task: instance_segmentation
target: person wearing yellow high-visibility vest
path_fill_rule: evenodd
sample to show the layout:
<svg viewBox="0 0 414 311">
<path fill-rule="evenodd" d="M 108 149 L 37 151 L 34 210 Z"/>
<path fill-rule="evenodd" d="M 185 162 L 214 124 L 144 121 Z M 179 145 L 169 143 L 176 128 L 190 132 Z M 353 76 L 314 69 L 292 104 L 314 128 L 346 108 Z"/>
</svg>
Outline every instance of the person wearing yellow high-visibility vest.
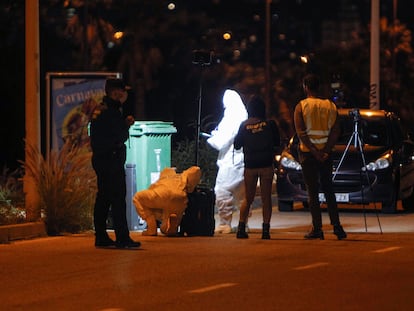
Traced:
<svg viewBox="0 0 414 311">
<path fill-rule="evenodd" d="M 324 239 L 324 234 L 322 228 L 322 220 L 319 196 L 320 186 L 322 191 L 325 195 L 330 221 L 333 226 L 333 231 L 339 240 L 346 238 L 347 234 L 341 226 L 336 199 L 333 187 L 332 176 L 332 165 L 331 152 L 334 145 L 339 136 L 340 132 L 337 109 L 335 105 L 331 100 L 318 97 L 319 86 L 320 84 L 319 77 L 313 74 L 307 74 L 303 80 L 303 87 L 306 97 L 296 105 L 294 115 L 294 120 L 296 132 L 300 141 L 299 148 L 299 152 L 302 171 L 308 194 L 308 201 L 312 219 L 312 229 L 309 233 L 305 235 L 305 239 Z"/>
</svg>

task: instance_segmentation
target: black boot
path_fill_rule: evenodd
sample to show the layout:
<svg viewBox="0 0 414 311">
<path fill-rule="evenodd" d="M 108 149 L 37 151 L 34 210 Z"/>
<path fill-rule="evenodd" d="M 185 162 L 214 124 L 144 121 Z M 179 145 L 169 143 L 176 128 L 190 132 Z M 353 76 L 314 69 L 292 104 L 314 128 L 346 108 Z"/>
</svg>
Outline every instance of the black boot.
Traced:
<svg viewBox="0 0 414 311">
<path fill-rule="evenodd" d="M 263 223 L 262 226 L 262 239 L 269 240 L 270 238 L 270 224 L 268 223 Z"/>
<path fill-rule="evenodd" d="M 324 240 L 324 234 L 322 230 L 322 229 L 313 227 L 311 231 L 303 237 L 306 239 L 317 239 Z"/>
<path fill-rule="evenodd" d="M 236 236 L 239 239 L 247 239 L 248 237 L 248 235 L 246 231 L 246 224 L 242 222 L 239 222 L 238 228 Z"/>
<path fill-rule="evenodd" d="M 347 238 L 347 234 L 346 233 L 341 225 L 334 225 L 334 233 L 337 237 L 339 241 L 340 240 Z"/>
</svg>

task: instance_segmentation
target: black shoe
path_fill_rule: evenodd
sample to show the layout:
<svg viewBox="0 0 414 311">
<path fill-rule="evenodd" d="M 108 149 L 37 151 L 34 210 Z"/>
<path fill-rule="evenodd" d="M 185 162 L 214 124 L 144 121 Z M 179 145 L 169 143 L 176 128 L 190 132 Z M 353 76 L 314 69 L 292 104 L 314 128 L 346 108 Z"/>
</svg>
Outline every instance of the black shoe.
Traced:
<svg viewBox="0 0 414 311">
<path fill-rule="evenodd" d="M 117 241 L 115 242 L 115 246 L 118 248 L 139 248 L 141 245 L 141 243 L 137 241 L 133 241 L 132 239 L 129 239 L 125 241 Z"/>
<path fill-rule="evenodd" d="M 271 239 L 270 234 L 269 232 L 263 232 L 262 235 L 262 239 L 266 240 L 270 240 Z"/>
<path fill-rule="evenodd" d="M 107 247 L 111 247 L 115 246 L 115 242 L 113 240 L 108 237 L 108 238 L 99 239 L 95 239 L 95 247 L 100 247 L 104 248 Z"/>
<path fill-rule="evenodd" d="M 309 233 L 304 236 L 305 239 L 317 239 L 324 240 L 324 234 L 322 230 L 320 229 L 315 229 L 313 228 Z"/>
<path fill-rule="evenodd" d="M 262 226 L 263 230 L 262 228 L 262 239 L 267 240 L 269 240 L 271 238 L 270 235 L 270 224 L 267 224 L 263 223 Z"/>
<path fill-rule="evenodd" d="M 238 231 L 236 235 L 237 239 L 245 239 L 249 238 L 248 233 L 245 231 Z"/>
<path fill-rule="evenodd" d="M 340 240 L 347 238 L 347 234 L 346 233 L 341 225 L 334 225 L 334 233 L 337 237 L 339 241 Z"/>
<path fill-rule="evenodd" d="M 247 239 L 249 237 L 246 231 L 246 224 L 242 222 L 239 222 L 238 229 L 236 234 L 236 238 L 239 239 Z"/>
</svg>

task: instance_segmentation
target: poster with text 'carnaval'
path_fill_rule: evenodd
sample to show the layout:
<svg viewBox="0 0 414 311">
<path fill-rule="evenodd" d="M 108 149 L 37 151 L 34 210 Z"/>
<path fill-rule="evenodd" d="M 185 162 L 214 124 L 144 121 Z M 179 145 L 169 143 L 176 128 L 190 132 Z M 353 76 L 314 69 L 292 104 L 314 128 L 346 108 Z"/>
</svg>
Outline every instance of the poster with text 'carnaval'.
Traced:
<svg viewBox="0 0 414 311">
<path fill-rule="evenodd" d="M 96 75 L 90 74 L 82 76 L 82 74 L 61 74 L 54 77 L 50 76 L 50 127 L 50 149 L 60 149 L 66 141 L 82 148 L 89 148 L 89 144 L 88 125 L 93 112 L 102 99 L 105 94 L 104 91 L 105 81 L 108 76 L 114 76 L 118 77 L 121 75 L 114 73 L 97 73 Z"/>
</svg>

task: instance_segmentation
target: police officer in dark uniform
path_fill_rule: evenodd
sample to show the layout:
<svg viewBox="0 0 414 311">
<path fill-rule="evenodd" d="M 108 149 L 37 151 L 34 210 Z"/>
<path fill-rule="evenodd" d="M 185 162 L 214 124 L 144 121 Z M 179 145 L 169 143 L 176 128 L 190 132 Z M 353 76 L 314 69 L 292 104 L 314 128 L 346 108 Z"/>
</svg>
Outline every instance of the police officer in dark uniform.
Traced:
<svg viewBox="0 0 414 311">
<path fill-rule="evenodd" d="M 131 115 L 124 119 L 122 112 L 122 105 L 126 101 L 128 94 L 127 92 L 128 88 L 125 84 L 122 79 L 110 78 L 106 80 L 105 89 L 106 96 L 104 96 L 103 101 L 94 112 L 92 118 L 90 126 L 90 134 L 92 153 L 92 164 L 96 173 L 98 189 L 94 209 L 95 243 L 95 247 L 110 247 L 115 246 L 119 248 L 135 248 L 140 246 L 140 242 L 133 241 L 130 237 L 126 217 L 126 189 L 125 170 L 124 166 L 126 159 L 126 147 L 124 143 L 128 139 L 129 131 L 129 127 L 134 123 L 134 119 Z M 110 206 L 112 211 L 116 241 L 113 241 L 108 235 L 106 229 L 106 222 Z"/>
</svg>

